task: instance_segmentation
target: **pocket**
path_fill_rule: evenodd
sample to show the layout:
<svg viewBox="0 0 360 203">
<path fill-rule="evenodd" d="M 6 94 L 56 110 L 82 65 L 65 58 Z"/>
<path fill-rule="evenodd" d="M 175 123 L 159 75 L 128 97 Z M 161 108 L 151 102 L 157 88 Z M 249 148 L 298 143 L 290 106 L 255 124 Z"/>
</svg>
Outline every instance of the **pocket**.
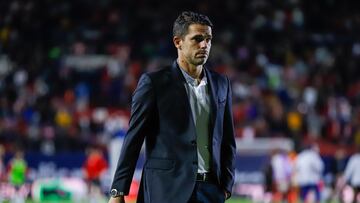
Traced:
<svg viewBox="0 0 360 203">
<path fill-rule="evenodd" d="M 209 197 L 210 202 L 223 203 L 224 203 L 226 199 L 224 190 L 217 184 L 215 183 L 203 183 L 204 187 L 205 185 L 207 189 L 205 190 L 208 190 L 210 196 Z"/>
<path fill-rule="evenodd" d="M 149 169 L 153 169 L 168 170 L 174 168 L 174 160 L 164 159 L 157 159 L 151 158 L 147 160 L 146 164 L 146 168 Z"/>
</svg>

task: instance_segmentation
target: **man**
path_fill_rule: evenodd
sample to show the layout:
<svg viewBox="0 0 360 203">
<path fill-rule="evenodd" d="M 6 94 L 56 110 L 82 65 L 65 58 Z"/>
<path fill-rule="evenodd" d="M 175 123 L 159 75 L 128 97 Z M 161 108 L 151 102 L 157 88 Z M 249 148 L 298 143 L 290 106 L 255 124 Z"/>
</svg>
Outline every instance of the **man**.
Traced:
<svg viewBox="0 0 360 203">
<path fill-rule="evenodd" d="M 16 195 L 15 195 L 11 198 L 11 202 L 24 203 L 25 203 L 25 197 L 20 193 L 21 187 L 25 184 L 27 177 L 27 169 L 28 169 L 26 161 L 24 158 L 24 152 L 21 150 L 17 150 L 15 153 L 14 157 L 10 160 L 9 165 L 9 182 L 15 187 L 16 191 Z"/>
<path fill-rule="evenodd" d="M 322 180 L 322 175 L 324 168 L 324 164 L 319 154 L 319 148 L 317 144 L 313 144 L 306 149 L 301 152 L 297 157 L 295 164 L 295 169 L 296 181 L 300 189 L 300 197 L 302 202 L 308 202 L 307 199 L 309 198 L 308 195 L 311 191 L 315 191 L 315 196 L 316 202 L 320 202 L 321 198 L 319 184 Z"/>
<path fill-rule="evenodd" d="M 274 152 L 271 157 L 271 165 L 273 173 L 273 179 L 274 183 L 273 187 L 273 194 L 275 202 L 279 200 L 282 202 L 287 202 L 287 200 L 291 197 L 289 196 L 290 192 L 291 179 L 292 171 L 292 163 L 287 151 L 279 148 L 274 150 Z"/>
<path fill-rule="evenodd" d="M 350 184 L 354 191 L 354 195 L 353 202 L 358 202 L 360 191 L 360 147 L 358 147 L 358 149 L 357 153 L 353 154 L 350 158 L 346 166 L 344 174 L 344 178 L 346 182 Z"/>
<path fill-rule="evenodd" d="M 146 159 L 144 166 L 137 202 L 154 203 L 181 203 L 194 202 L 219 203 L 230 197 L 234 179 L 234 160 L 236 151 L 231 104 L 231 92 L 230 83 L 228 79 L 204 67 L 210 52 L 212 36 L 212 23 L 206 16 L 192 12 L 182 12 L 175 21 L 173 28 L 173 41 L 178 53 L 178 58 L 172 65 L 156 72 L 144 74 L 139 81 L 138 86 L 133 95 L 129 128 L 125 138 L 112 185 L 110 203 L 124 202 L 124 195 L 128 194 L 137 159 L 144 139 Z"/>
<path fill-rule="evenodd" d="M 108 164 L 101 150 L 101 149 L 96 146 L 94 146 L 89 149 L 89 153 L 87 157 L 83 166 L 83 170 L 85 175 L 85 177 L 88 183 L 89 195 L 89 202 L 99 202 L 99 199 L 102 199 L 101 182 L 101 177 L 108 167 Z"/>
</svg>

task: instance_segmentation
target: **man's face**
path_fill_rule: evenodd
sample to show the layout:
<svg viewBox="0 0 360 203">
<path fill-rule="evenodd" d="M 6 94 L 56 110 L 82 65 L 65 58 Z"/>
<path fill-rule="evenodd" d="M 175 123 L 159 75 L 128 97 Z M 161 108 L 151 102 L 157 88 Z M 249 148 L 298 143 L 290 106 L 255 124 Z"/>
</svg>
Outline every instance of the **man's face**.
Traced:
<svg viewBox="0 0 360 203">
<path fill-rule="evenodd" d="M 178 43 L 175 42 L 176 47 L 178 48 L 180 57 L 185 60 L 189 64 L 197 66 L 205 64 L 208 58 L 211 46 L 212 34 L 212 28 L 206 25 L 196 24 L 191 24 L 188 28 L 188 32 L 183 38 L 179 38 Z"/>
</svg>

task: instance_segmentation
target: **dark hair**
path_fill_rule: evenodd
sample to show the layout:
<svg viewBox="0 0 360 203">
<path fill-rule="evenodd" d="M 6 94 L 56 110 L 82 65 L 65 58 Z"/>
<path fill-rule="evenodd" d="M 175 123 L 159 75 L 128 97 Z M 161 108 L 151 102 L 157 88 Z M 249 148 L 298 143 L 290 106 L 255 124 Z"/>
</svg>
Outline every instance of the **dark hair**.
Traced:
<svg viewBox="0 0 360 203">
<path fill-rule="evenodd" d="M 213 27 L 213 25 L 209 18 L 206 16 L 202 14 L 197 13 L 190 11 L 184 11 L 178 16 L 174 23 L 173 28 L 173 36 L 178 36 L 182 37 L 186 35 L 188 31 L 188 27 L 192 24 L 197 24 L 206 25 L 212 27 Z"/>
</svg>

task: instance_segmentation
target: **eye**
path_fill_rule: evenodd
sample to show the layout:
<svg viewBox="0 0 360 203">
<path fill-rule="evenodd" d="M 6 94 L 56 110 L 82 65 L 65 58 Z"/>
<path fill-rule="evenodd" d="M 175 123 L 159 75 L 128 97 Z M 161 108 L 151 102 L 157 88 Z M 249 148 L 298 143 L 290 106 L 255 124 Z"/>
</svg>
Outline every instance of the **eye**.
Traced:
<svg viewBox="0 0 360 203">
<path fill-rule="evenodd" d="M 204 39 L 204 37 L 202 36 L 195 36 L 193 39 L 198 43 L 202 42 Z"/>
</svg>

